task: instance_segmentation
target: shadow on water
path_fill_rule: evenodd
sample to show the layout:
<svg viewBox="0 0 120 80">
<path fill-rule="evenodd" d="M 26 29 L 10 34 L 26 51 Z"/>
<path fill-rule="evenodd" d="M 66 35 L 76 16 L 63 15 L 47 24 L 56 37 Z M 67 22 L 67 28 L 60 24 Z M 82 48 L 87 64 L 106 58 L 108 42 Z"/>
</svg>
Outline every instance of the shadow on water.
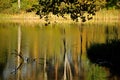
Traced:
<svg viewBox="0 0 120 80">
<path fill-rule="evenodd" d="M 119 54 L 120 48 L 120 40 L 111 40 L 106 43 L 98 44 L 94 44 L 90 46 L 91 47 L 87 49 L 87 56 L 89 60 L 93 63 L 98 64 L 100 66 L 102 66 L 108 68 L 110 73 L 109 78 L 117 76 L 118 78 L 120 75 L 120 62 L 119 64 L 120 58 L 120 52 Z"/>
<path fill-rule="evenodd" d="M 1 54 L 0 52 L 0 54 L 1 55 L 0 58 L 5 57 L 0 61 L 0 80 L 3 80 L 3 72 L 5 68 L 7 60 L 7 50 L 5 49 L 6 50 L 2 52 L 5 54 Z M 3 57 L 1 57 L 1 56 L 2 56 Z"/>
<path fill-rule="evenodd" d="M 5 65 L 4 63 L 0 63 L 0 80 L 2 80 L 2 79 L 3 74 L 2 76 L 3 72 Z"/>
</svg>

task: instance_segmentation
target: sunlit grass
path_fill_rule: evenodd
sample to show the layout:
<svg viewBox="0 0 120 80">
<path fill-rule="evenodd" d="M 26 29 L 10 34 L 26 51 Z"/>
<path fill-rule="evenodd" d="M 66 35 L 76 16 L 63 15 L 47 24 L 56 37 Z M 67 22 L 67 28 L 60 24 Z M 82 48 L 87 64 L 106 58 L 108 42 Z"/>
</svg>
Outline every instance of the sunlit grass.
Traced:
<svg viewBox="0 0 120 80">
<path fill-rule="evenodd" d="M 35 12 L 28 13 L 24 12 L 22 12 L 18 14 L 2 14 L 1 12 L 0 17 L 0 22 L 10 22 L 25 23 L 45 23 L 45 20 L 44 19 L 40 19 L 38 14 L 37 16 L 35 13 Z M 96 12 L 96 14 L 97 15 L 93 16 L 93 19 L 85 22 L 86 23 L 106 23 L 117 22 L 118 24 L 120 17 L 119 18 L 120 14 L 120 10 L 103 10 Z M 68 18 L 67 19 L 61 18 L 63 17 L 58 17 L 51 14 L 49 16 L 51 17 L 49 19 L 50 23 L 75 23 L 75 21 L 72 21 L 69 16 L 70 15 L 66 15 L 64 16 Z M 81 23 L 81 19 L 78 20 L 80 21 L 76 23 Z"/>
<path fill-rule="evenodd" d="M 93 20 L 90 21 L 95 22 L 102 22 L 100 23 L 104 22 L 106 23 L 115 22 L 119 22 L 120 16 L 119 18 L 120 14 L 120 10 L 102 10 L 98 12 L 97 11 L 96 15 L 95 15 Z"/>
</svg>

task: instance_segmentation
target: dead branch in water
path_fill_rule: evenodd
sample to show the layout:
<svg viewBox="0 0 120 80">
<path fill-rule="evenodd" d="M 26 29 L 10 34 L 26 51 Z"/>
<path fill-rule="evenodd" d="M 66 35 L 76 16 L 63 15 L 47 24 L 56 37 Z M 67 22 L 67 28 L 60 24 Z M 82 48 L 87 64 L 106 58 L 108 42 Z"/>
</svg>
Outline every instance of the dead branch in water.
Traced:
<svg viewBox="0 0 120 80">
<path fill-rule="evenodd" d="M 22 57 L 22 52 L 18 53 L 17 52 L 19 51 L 15 50 L 15 53 L 11 53 L 14 54 L 18 57 L 19 57 L 21 61 L 19 65 L 15 68 L 15 70 L 10 73 L 15 73 L 22 67 L 24 60 L 23 55 Z"/>
</svg>

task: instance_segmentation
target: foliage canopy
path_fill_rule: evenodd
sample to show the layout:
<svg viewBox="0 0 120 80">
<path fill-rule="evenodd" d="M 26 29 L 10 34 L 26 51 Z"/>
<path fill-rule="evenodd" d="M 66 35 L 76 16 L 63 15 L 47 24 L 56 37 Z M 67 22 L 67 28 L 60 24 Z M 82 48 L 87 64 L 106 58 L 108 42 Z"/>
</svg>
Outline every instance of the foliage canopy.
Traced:
<svg viewBox="0 0 120 80">
<path fill-rule="evenodd" d="M 33 5 L 33 7 L 37 10 L 36 13 L 36 14 L 40 15 L 40 18 L 43 18 L 44 17 L 47 22 L 49 19 L 49 14 L 52 13 L 53 15 L 62 16 L 64 18 L 66 17 L 63 15 L 68 14 L 69 14 L 71 19 L 74 21 L 78 21 L 78 17 L 79 18 L 83 21 L 81 22 L 86 22 L 84 21 L 92 19 L 92 16 L 95 15 L 96 10 L 97 12 L 97 8 L 98 6 L 96 4 L 96 0 L 39 0 L 39 5 Z M 86 15 L 83 14 L 88 14 Z"/>
</svg>

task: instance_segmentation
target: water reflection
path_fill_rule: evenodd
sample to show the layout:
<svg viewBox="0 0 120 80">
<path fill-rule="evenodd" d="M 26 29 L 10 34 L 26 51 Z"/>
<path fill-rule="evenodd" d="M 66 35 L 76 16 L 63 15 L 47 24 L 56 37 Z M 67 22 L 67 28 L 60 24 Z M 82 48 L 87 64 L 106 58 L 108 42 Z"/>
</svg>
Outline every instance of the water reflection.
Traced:
<svg viewBox="0 0 120 80">
<path fill-rule="evenodd" d="M 120 76 L 120 71 L 119 66 L 120 66 L 119 62 L 120 56 L 119 52 L 120 46 L 120 40 L 112 40 L 110 41 L 105 44 L 93 44 L 87 51 L 87 55 L 91 62 L 98 64 L 98 65 L 103 66 L 109 68 L 110 74 L 109 78 L 111 78 L 115 76 L 119 76 L 118 77 Z"/>
<path fill-rule="evenodd" d="M 105 25 L 89 24 L 85 25 L 75 24 L 62 24 L 58 25 L 58 24 L 54 25 L 44 26 L 38 24 L 34 25 L 18 24 L 2 24 L 1 22 L 0 27 L 0 67 L 1 71 L 0 74 L 0 78 L 3 80 L 54 80 L 66 80 L 64 79 L 71 80 L 107 80 L 107 78 L 104 78 L 110 74 L 108 72 L 104 70 L 104 68 L 98 66 L 90 63 L 86 55 L 86 49 L 87 49 L 92 45 L 90 44 L 99 43 L 104 43 L 108 40 L 113 39 L 119 39 L 120 37 L 119 33 L 120 31 L 118 24 L 111 25 L 107 26 Z M 21 53 L 20 55 L 16 54 L 12 54 L 16 51 L 17 53 L 18 49 L 18 26 L 21 26 L 21 44 L 20 49 L 21 47 Z M 18 56 L 22 56 L 23 61 L 18 62 Z M 18 63 L 22 65 L 18 69 Z"/>
</svg>

